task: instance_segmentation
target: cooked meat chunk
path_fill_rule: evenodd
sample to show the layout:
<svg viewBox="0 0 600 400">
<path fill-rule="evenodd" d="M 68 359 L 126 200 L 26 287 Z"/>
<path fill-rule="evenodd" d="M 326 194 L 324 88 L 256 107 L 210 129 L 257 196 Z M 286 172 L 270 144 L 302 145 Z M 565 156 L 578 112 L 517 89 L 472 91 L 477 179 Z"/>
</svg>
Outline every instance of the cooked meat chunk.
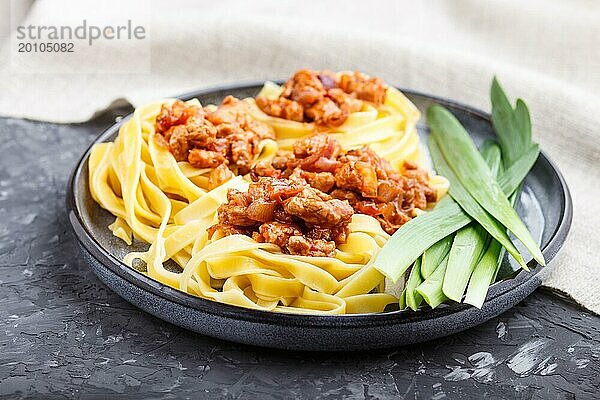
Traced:
<svg viewBox="0 0 600 400">
<path fill-rule="evenodd" d="M 187 139 L 193 147 L 201 148 L 202 147 L 206 147 L 213 143 L 217 130 L 215 126 L 207 121 L 204 117 L 193 117 L 188 119 L 185 125 L 185 128 L 187 132 Z"/>
<path fill-rule="evenodd" d="M 278 150 L 276 154 L 272 160 L 271 163 L 274 168 L 282 170 L 288 167 L 288 163 L 293 163 L 295 160 L 295 156 L 293 152 L 285 150 Z"/>
<path fill-rule="evenodd" d="M 334 172 L 339 165 L 336 159 L 341 151 L 341 146 L 337 141 L 326 134 L 319 134 L 298 141 L 294 143 L 293 148 L 295 165 L 299 166 L 306 171 L 319 172 Z M 288 167 L 291 165 L 288 163 Z"/>
<path fill-rule="evenodd" d="M 377 197 L 378 191 L 378 184 L 377 175 L 374 167 L 369 163 L 362 161 L 352 161 L 342 164 L 341 168 L 338 168 L 335 174 L 335 180 L 337 187 L 341 189 L 352 190 L 359 192 L 362 196 L 370 198 Z"/>
<path fill-rule="evenodd" d="M 219 186 L 230 179 L 233 175 L 229 169 L 226 164 L 221 164 L 215 168 L 210 172 L 208 181 L 209 191 Z"/>
<path fill-rule="evenodd" d="M 350 190 L 335 189 L 329 194 L 334 198 L 342 200 L 346 200 L 353 206 L 358 202 L 360 201 L 361 197 L 360 195 Z"/>
<path fill-rule="evenodd" d="M 193 148 L 208 148 L 213 141 L 216 130 L 214 126 L 206 121 L 203 117 L 190 117 L 184 125 L 176 125 L 171 127 L 164 135 L 168 141 L 170 150 L 178 161 L 185 161 L 188 157 L 188 152 Z"/>
<path fill-rule="evenodd" d="M 307 69 L 303 69 L 296 72 L 291 79 L 286 82 L 283 86 L 281 97 L 287 98 L 297 102 L 303 106 L 308 106 L 314 104 L 326 94 L 326 90 L 317 73 L 314 72 Z"/>
<path fill-rule="evenodd" d="M 334 257 L 336 246 L 335 242 L 316 239 L 312 239 L 301 236 L 291 236 L 287 245 L 287 250 L 292 254 L 317 257 Z"/>
<path fill-rule="evenodd" d="M 189 151 L 188 162 L 193 166 L 197 168 L 215 168 L 222 164 L 227 162 L 226 158 L 222 154 L 218 152 L 208 150 L 204 150 L 199 148 L 195 148 Z"/>
<path fill-rule="evenodd" d="M 248 116 L 245 121 L 245 122 L 242 126 L 245 131 L 252 132 L 259 140 L 270 139 L 275 139 L 274 131 L 272 127 L 261 121 L 255 120 Z"/>
<path fill-rule="evenodd" d="M 324 228 L 317 226 L 313 226 L 309 228 L 306 234 L 307 238 L 329 241 L 333 241 L 337 243 L 345 243 L 347 239 L 348 229 Z"/>
<path fill-rule="evenodd" d="M 276 117 L 299 122 L 304 122 L 304 109 L 298 102 L 281 97 L 274 100 L 270 100 L 262 95 L 256 98 L 256 105 L 267 114 Z"/>
<path fill-rule="evenodd" d="M 206 147 L 209 150 L 221 153 L 222 154 L 228 154 L 228 153 L 230 146 L 230 140 L 227 138 L 217 138 L 211 140 Z"/>
<path fill-rule="evenodd" d="M 266 160 L 259 160 L 255 165 L 253 169 L 251 177 L 254 181 L 258 180 L 258 177 L 265 177 L 280 178 L 282 175 L 281 170 L 275 168 L 270 161 Z"/>
<path fill-rule="evenodd" d="M 347 202 L 333 198 L 313 188 L 307 187 L 297 195 L 285 201 L 283 205 L 286 212 L 303 220 L 308 223 L 325 227 L 333 227 L 342 224 L 349 224 L 354 209 Z"/>
<path fill-rule="evenodd" d="M 188 133 L 186 128 L 183 124 L 170 128 L 168 132 L 170 133 L 168 143 L 171 152 L 177 161 L 184 161 L 187 159 L 190 148 L 190 145 L 187 137 Z"/>
<path fill-rule="evenodd" d="M 359 200 L 352 204 L 355 210 L 362 214 L 373 216 L 381 215 L 381 204 L 376 202 L 372 200 Z"/>
<path fill-rule="evenodd" d="M 339 82 L 339 86 L 345 93 L 354 93 L 358 99 L 368 101 L 377 105 L 381 105 L 385 101 L 386 87 L 381 78 L 374 77 L 372 78 L 360 72 L 357 71 L 353 73 L 346 73 L 340 74 Z"/>
<path fill-rule="evenodd" d="M 293 145 L 293 153 L 296 158 L 307 158 L 310 156 L 317 155 L 329 158 L 335 158 L 341 151 L 341 146 L 337 141 L 327 134 L 318 134 L 296 141 Z"/>
<path fill-rule="evenodd" d="M 224 123 L 218 124 L 216 128 L 216 135 L 214 135 L 218 138 L 225 138 L 232 134 L 237 134 L 241 132 L 244 132 L 238 124 L 225 122 Z"/>
<path fill-rule="evenodd" d="M 156 132 L 161 133 L 168 131 L 173 126 L 185 124 L 190 117 L 195 116 L 199 116 L 204 114 L 201 108 L 194 106 L 189 106 L 179 100 L 175 100 L 171 106 L 162 105 L 159 114 L 156 119 Z"/>
<path fill-rule="evenodd" d="M 382 228 L 388 232 L 395 232 L 398 228 L 411 219 L 404 210 L 402 210 L 398 202 L 391 202 L 389 203 L 385 203 L 380 206 L 381 215 L 376 217 L 380 222 L 382 224 Z"/>
<path fill-rule="evenodd" d="M 422 197 L 424 197 L 426 202 L 435 202 L 437 199 L 437 195 L 435 191 L 430 187 L 426 185 L 428 183 L 429 177 L 427 171 L 420 169 L 416 164 L 409 162 L 405 162 L 403 166 L 403 176 L 404 176 L 415 182 L 412 188 L 416 188 L 418 190 L 422 189 Z M 416 208 L 422 208 L 421 206 Z"/>
<path fill-rule="evenodd" d="M 199 168 L 215 168 L 222 165 L 228 166 L 242 174 L 248 173 L 259 151 L 260 141 L 266 139 L 274 139 L 274 133 L 271 127 L 260 121 L 253 119 L 250 115 L 247 103 L 228 95 L 217 109 L 210 112 L 196 106 L 191 106 L 177 100 L 169 106 L 163 105 L 156 121 L 156 130 L 160 135 L 156 136 L 158 145 L 167 146 L 178 162 L 187 160 L 192 166 Z M 223 183 L 232 174 L 226 174 L 222 168 L 220 172 L 209 180 L 209 186 L 213 189 L 215 184 Z"/>
<path fill-rule="evenodd" d="M 228 202 L 220 206 L 218 210 L 219 223 L 243 227 L 249 227 L 255 225 L 257 221 L 250 218 L 247 214 L 247 209 L 251 202 L 250 196 L 246 193 L 241 192 L 235 189 L 230 189 L 227 196 Z"/>
<path fill-rule="evenodd" d="M 251 194 L 247 192 L 242 192 L 236 189 L 229 189 L 227 195 L 227 202 L 230 204 L 244 206 L 242 207 L 246 207 L 252 202 Z"/>
<path fill-rule="evenodd" d="M 336 180 L 333 174 L 329 172 L 311 172 L 305 171 L 300 168 L 296 168 L 292 174 L 298 176 L 303 179 L 312 187 L 326 193 L 330 192 L 336 184 Z"/>
<path fill-rule="evenodd" d="M 241 124 L 248 114 L 246 111 L 246 106 L 242 101 L 230 95 L 224 98 L 220 106 L 215 110 L 208 113 L 207 118 L 210 122 L 216 125 L 225 124 Z"/>
<path fill-rule="evenodd" d="M 318 78 L 323 86 L 326 90 L 337 88 L 338 84 L 337 83 L 337 78 L 335 73 L 331 71 L 325 70 L 318 72 Z"/>
<path fill-rule="evenodd" d="M 266 161 L 253 170 L 253 179 L 258 179 L 262 176 L 285 177 L 301 184 L 307 183 L 321 193 L 318 198 L 305 191 L 283 204 L 287 213 L 302 218 L 310 224 L 310 215 L 314 215 L 322 221 L 329 221 L 331 208 L 329 201 L 335 199 L 351 206 L 355 212 L 370 215 L 379 220 L 384 230 L 391 234 L 412 217 L 415 208 L 425 209 L 428 203 L 437 201 L 437 194 L 429 185 L 429 173 L 406 161 L 401 171 L 394 170 L 388 162 L 366 146 L 362 148 L 344 152 L 336 141 L 326 134 L 318 134 L 295 142 L 292 152 L 281 152 L 270 163 Z M 324 197 L 328 192 L 330 196 Z"/>
<path fill-rule="evenodd" d="M 258 151 L 258 145 L 259 139 L 252 132 L 244 131 L 242 132 L 233 134 L 228 137 L 230 144 L 230 158 L 234 164 L 238 166 L 242 175 L 250 171 L 254 157 Z"/>
<path fill-rule="evenodd" d="M 370 164 L 374 167 L 377 174 L 377 178 L 381 180 L 385 180 L 389 177 L 399 175 L 399 172 L 394 170 L 391 166 L 388 161 L 378 155 L 368 146 L 365 146 L 360 149 L 351 150 L 341 157 L 340 158 L 340 162 L 349 162 L 353 160 L 366 162 Z"/>
<path fill-rule="evenodd" d="M 294 182 L 284 179 L 275 179 L 261 178 L 258 182 L 251 184 L 248 191 L 248 195 L 253 199 L 263 199 L 271 201 L 276 201 L 280 203 L 287 199 L 296 195 L 302 191 L 305 185 Z"/>
<path fill-rule="evenodd" d="M 348 111 L 343 109 L 331 99 L 327 97 L 323 97 L 309 107 L 305 111 L 306 116 L 317 124 L 329 126 L 340 126 L 348 118 Z"/>
<path fill-rule="evenodd" d="M 376 199 L 378 202 L 387 203 L 399 198 L 403 195 L 402 189 L 397 183 L 397 182 L 385 180 L 379 180 L 376 193 Z"/>
<path fill-rule="evenodd" d="M 256 241 L 276 244 L 285 251 L 291 254 L 307 256 L 319 256 L 326 257 L 333 256 L 336 248 L 336 243 L 330 239 L 326 239 L 314 238 L 305 236 L 298 225 L 291 223 L 283 223 L 274 221 L 260 225 L 258 232 L 254 232 L 252 236 Z"/>
<path fill-rule="evenodd" d="M 328 90 L 328 94 L 329 98 L 331 98 L 346 115 L 349 113 L 356 112 L 360 111 L 363 105 L 362 101 L 356 98 L 354 94 L 349 94 L 338 88 Z"/>
<path fill-rule="evenodd" d="M 285 223 L 274 221 L 270 222 L 264 223 L 259 227 L 257 236 L 256 234 L 254 239 L 260 242 L 265 242 L 275 244 L 285 249 L 291 236 L 302 236 L 302 231 L 298 225 L 291 223 Z"/>
<path fill-rule="evenodd" d="M 337 75 L 329 71 L 313 71 L 305 69 L 297 71 L 283 86 L 281 94 L 275 100 L 260 96 L 256 98 L 256 104 L 265 113 L 272 116 L 300 122 L 313 122 L 319 126 L 334 127 L 342 125 L 350 113 L 358 111 L 363 107 L 363 101 L 368 101 L 380 105 L 385 99 L 386 87 L 379 78 L 371 78 L 361 73 L 357 72 L 350 74 L 345 73 Z"/>
<path fill-rule="evenodd" d="M 293 216 L 289 214 L 281 207 L 277 207 L 275 210 L 274 215 L 274 220 L 278 222 L 288 223 L 294 223 L 295 220 Z"/>
<path fill-rule="evenodd" d="M 278 245 L 282 251 L 291 254 L 311 256 L 333 256 L 337 244 L 344 243 L 347 238 L 349 222 L 354 211 L 348 202 L 336 199 L 308 185 L 304 178 L 290 179 L 279 179 L 267 177 L 262 177 L 256 182 L 251 183 L 247 193 L 243 193 L 233 189 L 228 192 L 228 202 L 219 207 L 218 212 L 219 223 L 209 229 L 209 234 L 219 232 L 223 235 L 245 232 L 259 242 L 266 242 Z"/>
</svg>

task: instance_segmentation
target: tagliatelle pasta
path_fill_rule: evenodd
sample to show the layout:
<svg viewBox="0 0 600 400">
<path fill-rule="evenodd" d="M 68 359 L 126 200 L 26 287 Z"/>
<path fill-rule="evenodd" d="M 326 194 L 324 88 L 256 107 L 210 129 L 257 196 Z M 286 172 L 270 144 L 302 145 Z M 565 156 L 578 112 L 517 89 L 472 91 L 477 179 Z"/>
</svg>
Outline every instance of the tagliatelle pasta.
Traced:
<svg viewBox="0 0 600 400">
<path fill-rule="evenodd" d="M 108 229 L 129 245 L 134 240 L 140 240 L 150 245 L 147 251 L 129 253 L 123 261 L 131 267 L 137 258 L 146 264 L 146 272 L 150 277 L 179 290 L 207 299 L 249 308 L 272 311 L 317 314 L 336 314 L 382 312 L 387 305 L 397 301 L 397 297 L 384 292 L 384 276 L 373 267 L 373 260 L 389 236 L 374 217 L 358 213 L 352 215 L 344 243 L 338 243 L 332 256 L 310 256 L 287 253 L 275 244 L 258 241 L 244 234 L 232 234 L 227 236 L 209 235 L 209 228 L 219 223 L 218 208 L 227 202 L 229 189 L 246 192 L 250 183 L 249 176 L 235 175 L 213 189 L 209 178 L 215 168 L 199 168 L 184 160 L 177 161 L 170 149 L 161 145 L 161 135 L 156 129 L 156 120 L 163 105 L 173 104 L 173 99 L 137 108 L 132 116 L 123 123 L 114 142 L 97 144 L 93 147 L 89 161 L 89 187 L 95 201 L 116 217 Z M 267 115 L 258 108 L 253 99 L 246 99 L 250 118 L 264 122 L 275 131 L 276 140 L 263 139 L 256 143 L 257 149 L 252 159 L 252 165 L 273 158 L 278 149 L 290 149 L 294 141 L 324 130 L 346 149 L 356 149 L 368 145 L 398 170 L 406 160 L 422 164 L 422 156 L 416 128 L 419 112 L 401 92 L 388 87 L 385 102 L 378 107 L 365 102 L 361 110 L 349 114 L 345 122 L 336 128 L 325 129 L 312 123 L 291 121 Z M 429 185 L 437 192 L 438 198 L 444 195 L 448 185 L 444 177 L 432 176 Z M 276 97 L 282 88 L 267 82 L 261 94 Z M 164 266 L 169 259 L 178 265 L 179 269 Z M 189 100 L 185 105 L 200 107 L 198 100 Z"/>
</svg>

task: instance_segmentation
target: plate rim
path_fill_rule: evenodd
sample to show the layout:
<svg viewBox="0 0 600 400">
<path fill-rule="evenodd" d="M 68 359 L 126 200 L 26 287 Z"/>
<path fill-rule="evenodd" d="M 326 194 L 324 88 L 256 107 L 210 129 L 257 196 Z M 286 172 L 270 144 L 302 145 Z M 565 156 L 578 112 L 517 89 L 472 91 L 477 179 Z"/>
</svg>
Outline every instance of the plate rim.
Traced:
<svg viewBox="0 0 600 400">
<path fill-rule="evenodd" d="M 463 302 L 433 309 L 427 307 L 416 311 L 404 310 L 376 313 L 329 315 L 303 314 L 276 312 L 253 309 L 222 303 L 185 293 L 157 281 L 125 264 L 96 241 L 94 237 L 85 225 L 76 201 L 76 185 L 87 163 L 92 147 L 118 131 L 119 127 L 131 117 L 132 113 L 123 117 L 104 130 L 94 139 L 73 168 L 67 184 L 66 204 L 69 222 L 77 240 L 92 256 L 111 271 L 127 281 L 168 301 L 177 303 L 198 311 L 227 318 L 257 323 L 276 324 L 284 324 L 288 326 L 304 326 L 329 328 L 359 325 L 363 327 L 372 326 L 388 325 L 390 321 L 406 323 L 430 320 L 457 313 L 473 307 Z M 558 179 L 562 193 L 560 220 L 542 252 L 548 263 L 554 258 L 564 243 L 571 226 L 573 213 L 573 206 L 569 188 L 561 172 L 555 163 L 542 149 L 536 164 L 542 159 L 547 162 Z M 540 273 L 551 266 L 540 267 L 534 259 L 527 264 L 532 268 L 531 272 L 521 270 L 514 278 L 496 283 L 492 285 L 484 304 L 512 290 L 537 277 Z M 461 110 L 491 123 L 491 114 L 457 101 L 411 89 L 399 88 L 403 93 L 424 98 L 439 104 Z M 218 92 L 257 88 L 263 85 L 264 81 L 253 80 L 212 86 L 187 92 L 173 97 L 185 100 Z"/>
</svg>

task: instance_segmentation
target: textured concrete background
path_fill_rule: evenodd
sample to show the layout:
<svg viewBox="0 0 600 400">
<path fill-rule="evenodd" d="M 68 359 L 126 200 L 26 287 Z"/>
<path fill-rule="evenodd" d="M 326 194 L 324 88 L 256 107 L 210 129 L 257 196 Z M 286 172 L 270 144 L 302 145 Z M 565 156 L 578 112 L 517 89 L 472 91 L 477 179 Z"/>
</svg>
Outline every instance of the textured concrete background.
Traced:
<svg viewBox="0 0 600 400">
<path fill-rule="evenodd" d="M 60 125 L 0 118 L 0 398 L 111 398 L 123 395 L 128 398 L 247 398 L 270 399 L 301 398 L 353 399 L 420 398 L 598 398 L 600 385 L 600 319 L 547 292 L 539 291 L 515 308 L 481 326 L 450 337 L 410 347 L 364 353 L 326 354 L 275 351 L 233 344 L 201 336 L 166 323 L 135 308 L 107 289 L 81 260 L 67 226 L 64 196 L 68 176 L 83 151 L 99 132 L 111 123 L 108 117 L 83 125 Z"/>
</svg>

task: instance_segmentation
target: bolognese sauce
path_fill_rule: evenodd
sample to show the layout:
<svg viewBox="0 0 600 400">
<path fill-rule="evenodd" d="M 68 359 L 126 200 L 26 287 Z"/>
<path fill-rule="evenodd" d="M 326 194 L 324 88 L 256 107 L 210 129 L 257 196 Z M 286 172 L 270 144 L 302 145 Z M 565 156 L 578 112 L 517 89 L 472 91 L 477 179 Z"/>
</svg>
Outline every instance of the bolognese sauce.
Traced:
<svg viewBox="0 0 600 400">
<path fill-rule="evenodd" d="M 293 146 L 293 151 L 279 151 L 271 161 L 266 160 L 257 163 L 251 174 L 255 179 L 265 176 L 277 178 L 302 178 L 312 187 L 316 188 L 336 199 L 348 201 L 355 212 L 370 215 L 377 219 L 385 231 L 391 234 L 414 216 L 415 209 L 425 209 L 427 204 L 437 201 L 437 192 L 429 186 L 429 173 L 412 162 L 405 161 L 401 171 L 394 170 L 389 163 L 367 146 L 355 150 L 343 151 L 339 143 L 326 134 L 318 134 L 298 141 Z"/>
<path fill-rule="evenodd" d="M 261 177 L 255 182 L 251 183 L 247 192 L 243 192 L 230 188 L 227 195 L 227 202 L 218 208 L 219 223 L 209 228 L 209 235 L 219 232 L 224 236 L 235 234 L 245 234 L 260 242 L 265 242 L 278 245 L 284 253 L 308 256 L 333 256 L 337 245 L 345 243 L 348 233 L 348 226 L 354 211 L 347 201 L 337 199 L 311 186 L 301 177 L 292 177 L 284 179 L 268 177 Z"/>
<path fill-rule="evenodd" d="M 218 185 L 232 176 L 228 169 L 234 169 L 241 174 L 245 174 L 249 172 L 258 153 L 260 140 L 276 138 L 270 126 L 253 118 L 248 111 L 246 103 L 232 96 L 227 96 L 215 111 L 193 105 L 188 105 L 178 99 L 169 105 L 163 105 L 156 119 L 155 126 L 156 132 L 160 135 L 155 136 L 161 145 L 169 149 L 177 161 L 187 161 L 196 168 L 214 168 L 210 178 L 214 178 L 213 187 Z"/>
<path fill-rule="evenodd" d="M 342 125 L 351 113 L 362 110 L 364 100 L 378 106 L 385 101 L 387 87 L 380 78 L 373 78 L 359 72 L 335 74 L 329 71 L 313 71 L 306 69 L 298 70 L 283 86 L 281 94 L 273 100 L 260 95 L 255 99 L 258 107 L 268 115 L 300 122 L 313 122 L 317 125 L 335 127 Z"/>
</svg>

